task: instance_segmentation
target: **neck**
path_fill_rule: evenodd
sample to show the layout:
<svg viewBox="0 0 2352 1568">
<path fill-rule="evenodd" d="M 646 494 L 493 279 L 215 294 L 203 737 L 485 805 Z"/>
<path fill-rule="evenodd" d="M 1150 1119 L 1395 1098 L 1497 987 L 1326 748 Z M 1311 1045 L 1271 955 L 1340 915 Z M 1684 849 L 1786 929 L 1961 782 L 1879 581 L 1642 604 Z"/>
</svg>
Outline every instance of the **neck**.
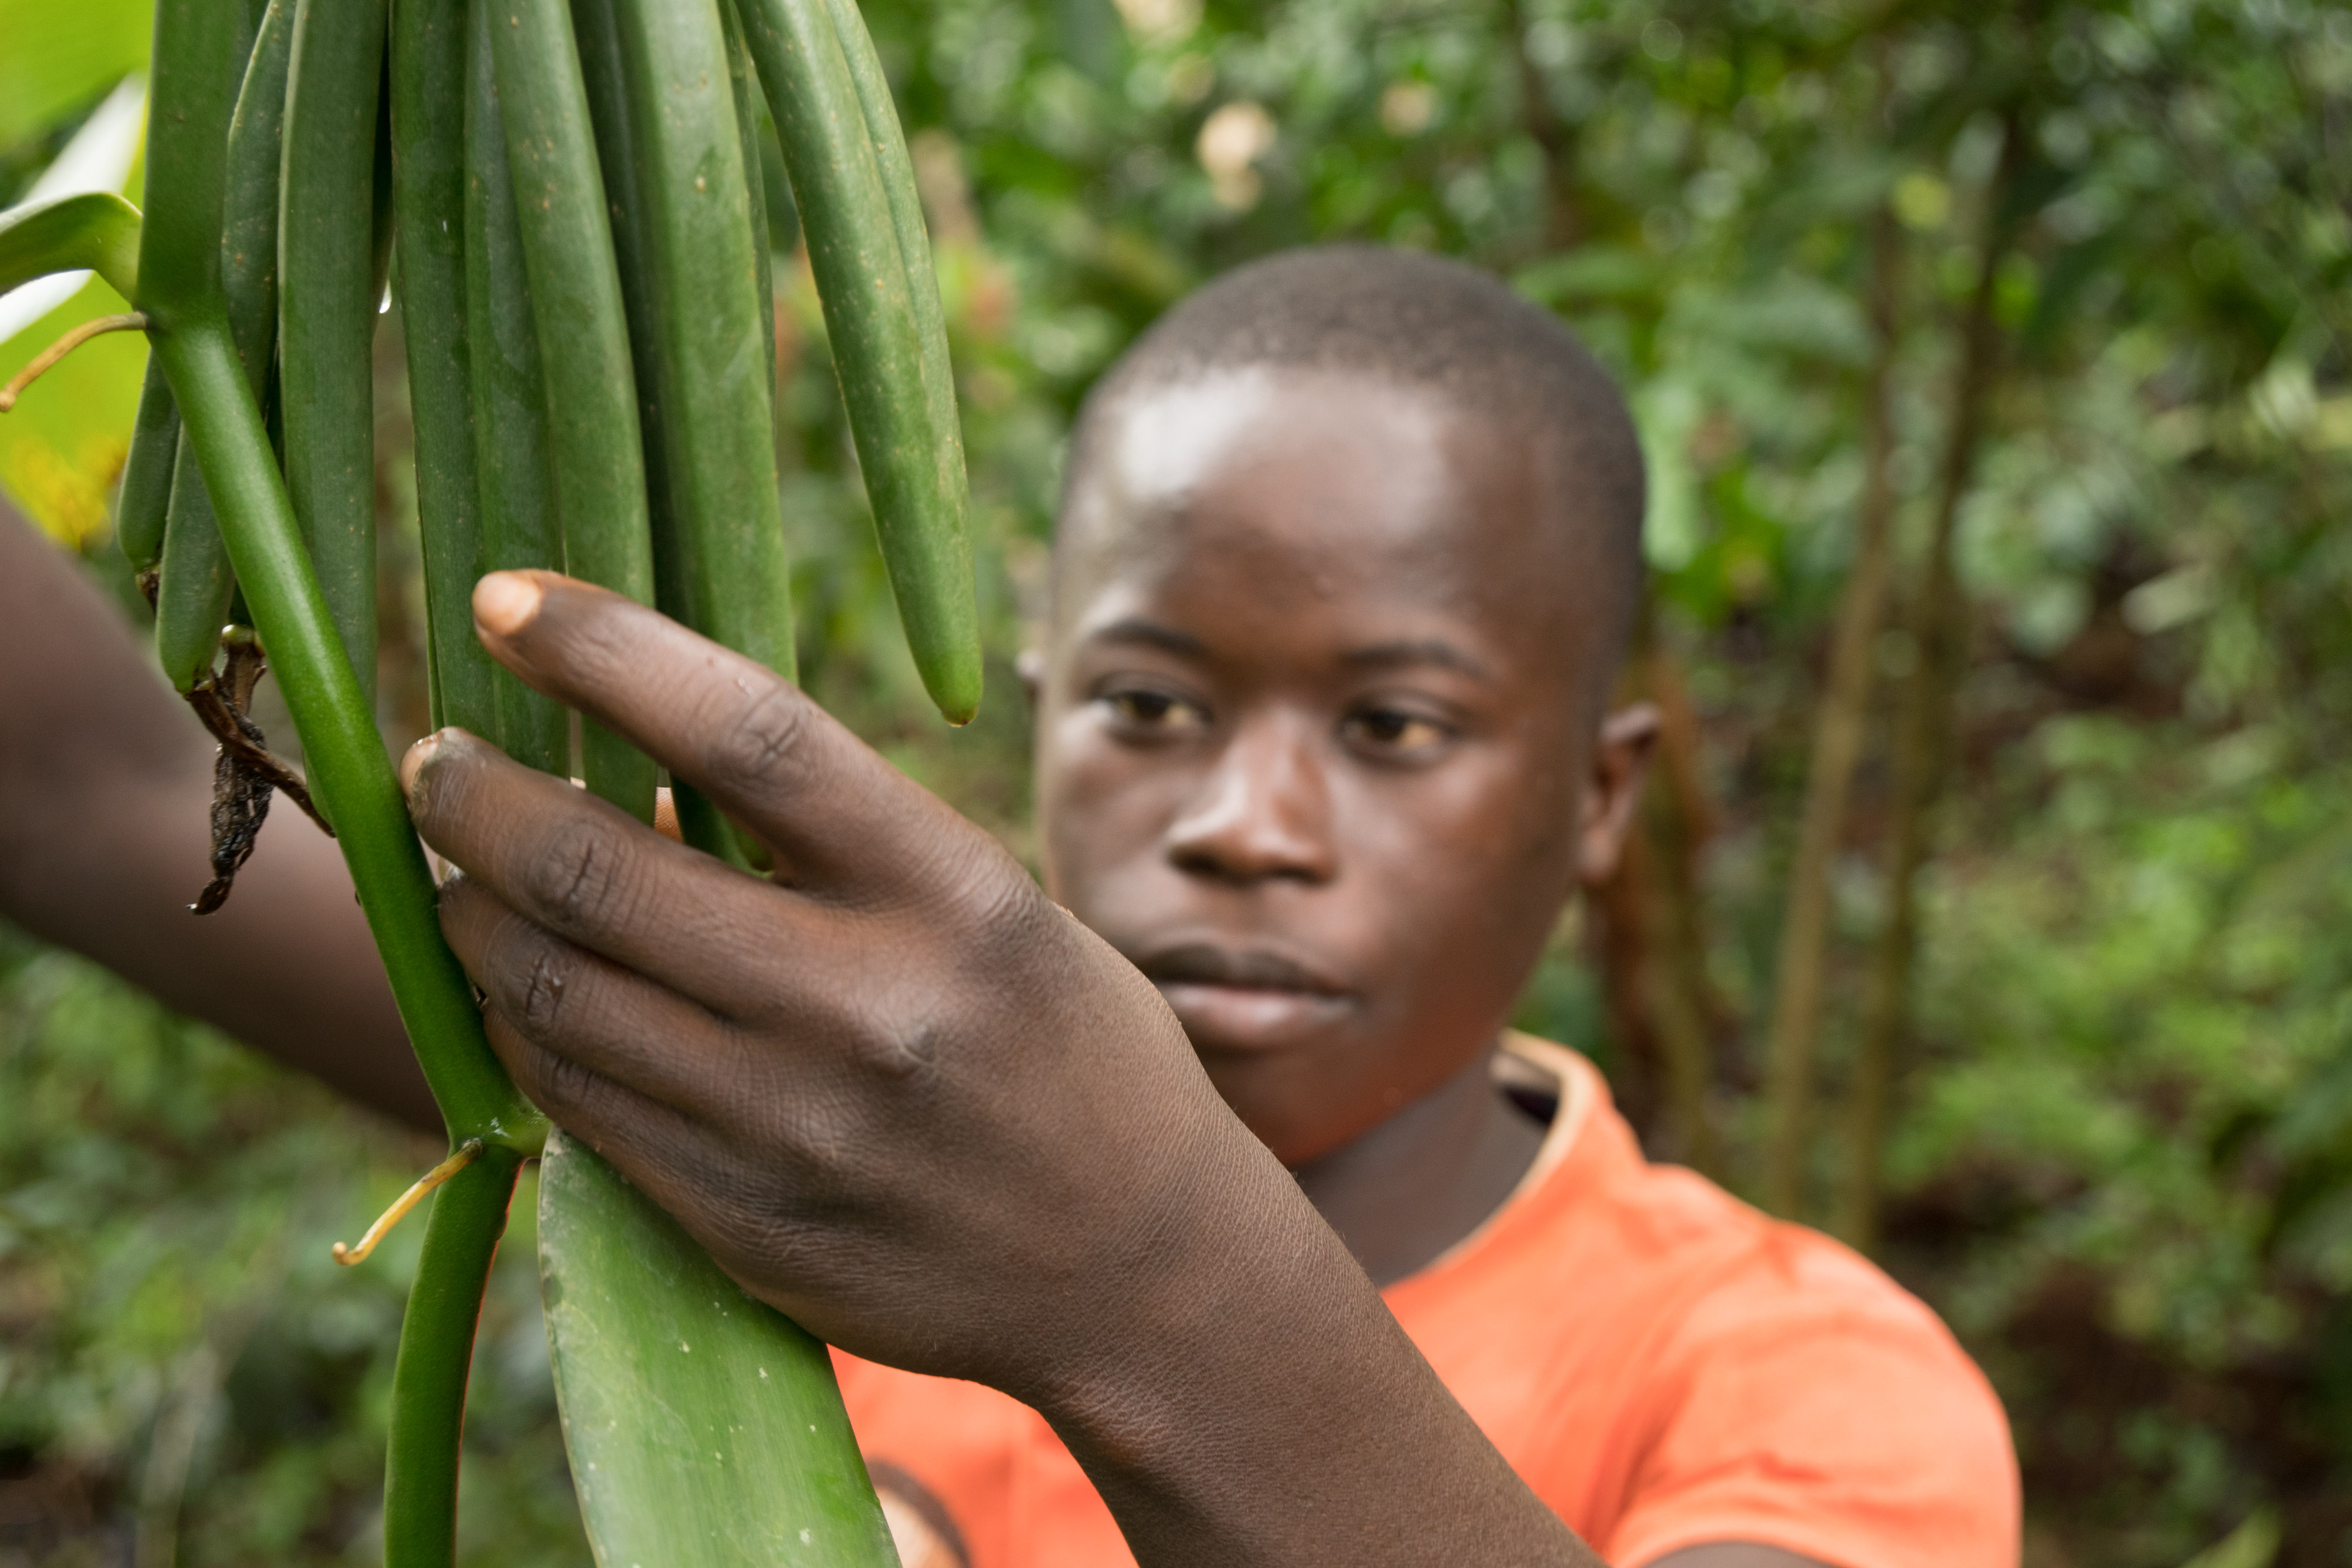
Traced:
<svg viewBox="0 0 2352 1568">
<path fill-rule="evenodd" d="M 1540 1148 L 1544 1129 L 1507 1100 L 1491 1078 L 1491 1051 L 1484 1051 L 1449 1080 L 1352 1142 L 1295 1172 L 1302 1190 L 1377 1284 L 1384 1287 L 1426 1266 L 1484 1222 L 1512 1192 Z"/>
</svg>

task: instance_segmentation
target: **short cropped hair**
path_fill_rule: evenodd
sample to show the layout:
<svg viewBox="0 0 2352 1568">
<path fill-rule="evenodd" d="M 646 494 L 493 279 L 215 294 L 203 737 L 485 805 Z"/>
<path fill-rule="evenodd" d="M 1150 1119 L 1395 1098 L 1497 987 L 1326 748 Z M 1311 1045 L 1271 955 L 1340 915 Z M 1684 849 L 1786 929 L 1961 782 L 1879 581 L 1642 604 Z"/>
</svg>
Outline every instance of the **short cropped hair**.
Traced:
<svg viewBox="0 0 2352 1568">
<path fill-rule="evenodd" d="M 1644 470 L 1634 426 L 1613 381 L 1564 324 L 1481 271 L 1423 253 L 1349 243 L 1292 249 L 1230 271 L 1188 297 L 1150 328 L 1091 390 L 1080 412 L 1070 455 L 1064 506 L 1093 459 L 1093 445 L 1111 412 L 1130 394 L 1218 371 L 1257 367 L 1286 367 L 1361 373 L 1433 392 L 1462 413 L 1521 432 L 1535 446 L 1557 503 L 1552 518 L 1595 575 L 1595 605 L 1608 616 L 1598 650 L 1611 670 L 1622 657 L 1643 597 Z"/>
</svg>

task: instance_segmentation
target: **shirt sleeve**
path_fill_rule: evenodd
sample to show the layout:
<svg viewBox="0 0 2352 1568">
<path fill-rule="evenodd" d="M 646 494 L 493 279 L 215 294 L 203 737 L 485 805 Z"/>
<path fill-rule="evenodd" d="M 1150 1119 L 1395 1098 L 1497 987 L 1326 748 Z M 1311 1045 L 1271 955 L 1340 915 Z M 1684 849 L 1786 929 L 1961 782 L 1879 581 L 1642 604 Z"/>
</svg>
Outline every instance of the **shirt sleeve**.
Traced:
<svg viewBox="0 0 2352 1568">
<path fill-rule="evenodd" d="M 1640 1568 L 1685 1547 L 1733 1541 L 1774 1546 L 1841 1568 L 2015 1568 L 2020 1557 L 2020 1482 L 2006 1420 L 1991 1387 L 1933 1313 L 1855 1256 L 1816 1236 L 1787 1230 L 1753 1268 L 1710 1293 L 1664 1346 L 1648 1451 L 1636 1469 L 1626 1507 L 1599 1550 L 1615 1568 Z"/>
</svg>

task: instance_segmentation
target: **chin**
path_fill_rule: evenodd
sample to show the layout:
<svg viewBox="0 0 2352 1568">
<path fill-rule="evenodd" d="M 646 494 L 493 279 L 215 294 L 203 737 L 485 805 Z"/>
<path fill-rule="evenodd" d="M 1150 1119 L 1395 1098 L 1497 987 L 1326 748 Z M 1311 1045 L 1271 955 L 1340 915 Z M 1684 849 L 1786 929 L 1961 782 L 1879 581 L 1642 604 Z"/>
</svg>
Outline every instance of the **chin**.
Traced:
<svg viewBox="0 0 2352 1568">
<path fill-rule="evenodd" d="M 1289 1049 L 1273 1049 L 1255 1041 L 1233 1049 L 1192 1034 L 1194 1050 L 1218 1093 L 1249 1130 L 1286 1166 L 1296 1169 L 1351 1141 L 1407 1103 L 1408 1096 L 1366 1092 L 1365 1071 L 1356 1064 L 1364 1043 L 1334 1030 L 1315 1041 L 1301 1040 Z"/>
</svg>

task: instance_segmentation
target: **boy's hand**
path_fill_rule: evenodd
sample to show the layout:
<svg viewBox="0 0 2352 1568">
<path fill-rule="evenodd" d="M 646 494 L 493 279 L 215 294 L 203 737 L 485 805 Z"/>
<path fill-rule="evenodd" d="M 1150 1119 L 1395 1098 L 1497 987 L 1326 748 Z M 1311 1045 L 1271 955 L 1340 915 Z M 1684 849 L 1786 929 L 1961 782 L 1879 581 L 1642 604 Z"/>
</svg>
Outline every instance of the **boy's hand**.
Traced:
<svg viewBox="0 0 2352 1568">
<path fill-rule="evenodd" d="M 773 853 L 774 882 L 741 874 L 460 731 L 420 742 L 403 768 L 423 836 L 466 873 L 444 889 L 443 927 L 487 998 L 492 1042 L 528 1094 L 678 1216 L 748 1289 L 854 1353 L 1045 1396 L 1100 1324 L 1107 1292 L 1129 1294 L 1182 1260 L 1199 1217 L 1287 1182 L 1218 1099 L 1155 988 L 1101 941 L 1059 910 L 991 839 L 887 765 L 789 684 L 647 610 L 559 577 L 492 577 L 476 599 L 487 643 L 521 675 L 623 734 L 708 794 Z"/>
<path fill-rule="evenodd" d="M 677 1216 L 745 1287 L 850 1352 L 911 1369 L 988 1382 L 1040 1409 L 1088 1470 L 1143 1563 L 1591 1562 L 1448 1396 L 1298 1186 L 1216 1095 L 1168 1007 L 1141 974 L 1054 904 L 992 840 L 895 770 L 775 674 L 618 597 L 547 573 L 487 577 L 474 598 L 484 643 L 519 675 L 628 738 L 707 795 L 771 850 L 773 882 L 740 873 L 457 731 L 419 744 L 403 768 L 419 831 L 465 874 L 443 890 L 443 928 L 487 998 L 490 1040 L 528 1095 Z"/>
</svg>

